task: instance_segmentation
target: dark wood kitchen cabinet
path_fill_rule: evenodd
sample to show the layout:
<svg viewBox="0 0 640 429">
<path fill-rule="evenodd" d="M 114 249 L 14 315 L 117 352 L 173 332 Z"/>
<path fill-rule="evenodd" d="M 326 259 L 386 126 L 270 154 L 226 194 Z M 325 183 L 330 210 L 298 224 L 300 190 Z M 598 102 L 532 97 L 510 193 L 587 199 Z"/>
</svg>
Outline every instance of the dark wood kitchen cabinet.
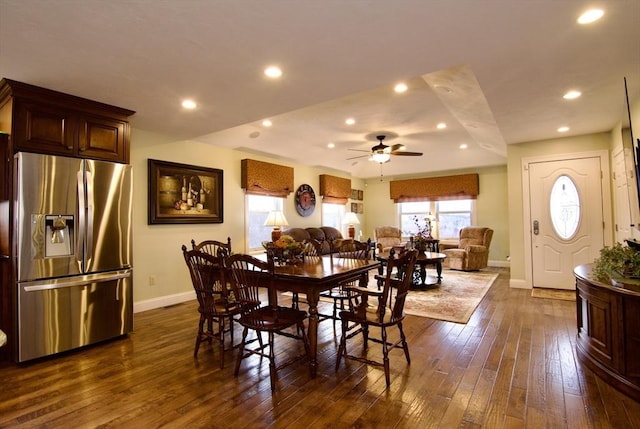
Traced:
<svg viewBox="0 0 640 429">
<path fill-rule="evenodd" d="M 126 163 L 129 162 L 130 129 L 128 119 L 135 112 L 125 109 L 7 79 L 3 79 L 0 85 L 0 105 L 4 105 L 3 110 L 10 110 L 10 115 L 4 115 L 10 119 L 10 130 L 14 152 L 22 151 L 96 159 Z"/>
<path fill-rule="evenodd" d="M 14 229 L 14 211 L 13 157 L 16 152 L 27 152 L 95 159 L 129 164 L 130 142 L 130 132 L 129 117 L 136 112 L 130 110 L 3 78 L 0 82 L 0 315 L 0 329 L 7 334 L 8 344 L 0 349 L 0 363 L 16 357 L 16 335 L 17 329 L 16 312 L 15 239 L 11 233 Z"/>
</svg>

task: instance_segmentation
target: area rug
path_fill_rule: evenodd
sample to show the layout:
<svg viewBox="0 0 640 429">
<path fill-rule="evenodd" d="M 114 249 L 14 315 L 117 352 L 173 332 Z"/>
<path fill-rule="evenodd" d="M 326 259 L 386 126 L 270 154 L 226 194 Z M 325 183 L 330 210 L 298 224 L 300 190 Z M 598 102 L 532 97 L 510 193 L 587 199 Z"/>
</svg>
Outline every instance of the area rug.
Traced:
<svg viewBox="0 0 640 429">
<path fill-rule="evenodd" d="M 553 289 L 537 288 L 533 288 L 532 291 L 531 296 L 535 298 L 542 298 L 563 300 L 570 301 L 575 301 L 576 297 L 576 292 L 571 290 L 561 290 Z"/>
<path fill-rule="evenodd" d="M 446 270 L 442 274 L 442 283 L 434 288 L 425 291 L 411 290 L 405 303 L 405 313 L 412 315 L 459 323 L 466 324 L 488 290 L 498 277 L 499 273 L 493 272 L 465 272 Z"/>
<path fill-rule="evenodd" d="M 486 271 L 468 272 L 449 270 L 444 270 L 442 274 L 442 283 L 426 291 L 412 290 L 408 294 L 404 309 L 406 314 L 458 323 L 466 324 L 478 305 L 497 278 L 499 273 Z M 373 270 L 370 274 L 370 285 L 375 285 L 374 274 Z M 300 302 L 306 302 L 303 294 L 299 298 Z M 291 296 L 291 292 L 284 292 L 284 296 Z M 321 297 L 321 301 L 332 301 Z"/>
</svg>

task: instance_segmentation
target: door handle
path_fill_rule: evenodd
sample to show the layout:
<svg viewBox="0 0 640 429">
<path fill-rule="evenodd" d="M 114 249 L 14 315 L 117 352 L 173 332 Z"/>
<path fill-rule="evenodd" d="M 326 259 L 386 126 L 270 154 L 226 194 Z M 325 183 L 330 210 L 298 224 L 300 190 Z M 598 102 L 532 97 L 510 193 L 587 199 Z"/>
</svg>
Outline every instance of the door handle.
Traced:
<svg viewBox="0 0 640 429">
<path fill-rule="evenodd" d="M 539 222 L 536 220 L 534 220 L 533 223 L 533 231 L 534 235 L 538 235 L 539 233 Z"/>
</svg>

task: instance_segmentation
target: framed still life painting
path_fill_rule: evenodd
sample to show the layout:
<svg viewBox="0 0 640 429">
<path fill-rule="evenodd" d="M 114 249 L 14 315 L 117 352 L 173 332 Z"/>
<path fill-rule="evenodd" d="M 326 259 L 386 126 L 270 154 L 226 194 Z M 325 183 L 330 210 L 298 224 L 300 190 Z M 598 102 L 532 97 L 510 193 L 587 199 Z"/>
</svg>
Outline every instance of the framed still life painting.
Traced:
<svg viewBox="0 0 640 429">
<path fill-rule="evenodd" d="M 223 223 L 223 170 L 164 161 L 148 159 L 148 224 L 177 224 L 200 223 Z"/>
</svg>

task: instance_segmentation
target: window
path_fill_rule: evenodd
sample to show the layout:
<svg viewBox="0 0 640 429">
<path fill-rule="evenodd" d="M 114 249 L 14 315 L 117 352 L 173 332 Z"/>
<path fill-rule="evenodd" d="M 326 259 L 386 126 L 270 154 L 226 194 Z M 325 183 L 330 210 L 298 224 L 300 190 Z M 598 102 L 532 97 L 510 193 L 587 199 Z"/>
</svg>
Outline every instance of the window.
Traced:
<svg viewBox="0 0 640 429">
<path fill-rule="evenodd" d="M 470 199 L 466 200 L 453 200 L 437 201 L 436 214 L 437 218 L 436 227 L 439 239 L 458 239 L 460 229 L 473 224 L 475 204 L 475 200 Z"/>
<path fill-rule="evenodd" d="M 283 206 L 284 198 L 258 195 L 246 195 L 246 216 L 248 252 L 254 252 L 262 249 L 262 241 L 271 241 L 271 235 L 272 227 L 263 225 L 270 211 L 277 210 L 283 210 Z"/>
<path fill-rule="evenodd" d="M 334 227 L 342 232 L 342 219 L 344 215 L 345 211 L 345 206 L 341 204 L 322 203 L 322 225 Z"/>
<path fill-rule="evenodd" d="M 412 202 L 398 203 L 400 223 L 400 228 L 403 233 L 403 237 L 407 239 L 417 231 L 417 227 L 414 221 L 416 215 L 421 222 L 429 213 L 436 215 L 436 221 L 432 225 L 432 234 L 435 238 L 444 239 L 457 239 L 459 236 L 459 230 L 463 227 L 472 225 L 474 218 L 475 200 L 471 199 L 465 200 L 454 200 L 434 201 Z"/>
<path fill-rule="evenodd" d="M 558 236 L 567 241 L 574 236 L 578 229 L 581 216 L 581 209 L 580 199 L 577 188 L 571 178 L 565 175 L 563 175 L 557 178 L 551 190 L 549 206 L 553 227 Z"/>
<path fill-rule="evenodd" d="M 416 216 L 423 225 L 423 219 L 430 213 L 435 211 L 432 207 L 432 202 L 408 202 L 406 203 L 399 203 L 400 211 L 400 228 L 403 234 L 403 238 L 407 238 L 416 233 L 418 229 L 418 225 L 415 224 L 414 219 Z"/>
</svg>

